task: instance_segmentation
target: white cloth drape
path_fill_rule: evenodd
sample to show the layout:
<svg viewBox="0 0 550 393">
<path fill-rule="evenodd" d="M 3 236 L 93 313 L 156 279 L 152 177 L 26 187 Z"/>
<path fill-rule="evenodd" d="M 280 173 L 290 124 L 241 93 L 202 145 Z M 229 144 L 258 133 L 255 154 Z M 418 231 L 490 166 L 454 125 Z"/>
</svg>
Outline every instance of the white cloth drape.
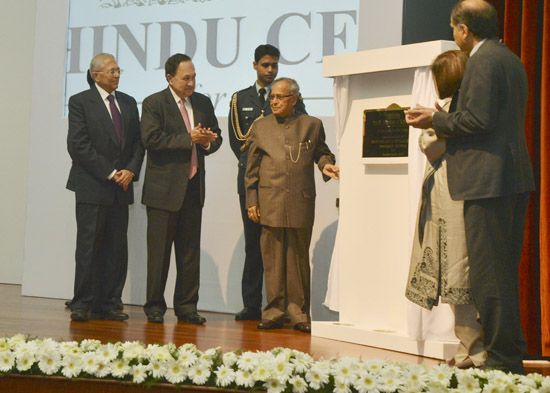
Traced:
<svg viewBox="0 0 550 393">
<path fill-rule="evenodd" d="M 349 88 L 349 76 L 339 76 L 334 78 L 333 86 L 334 94 L 335 117 L 336 129 L 336 137 L 338 158 L 340 156 L 340 142 L 344 133 L 346 120 L 348 116 Z M 334 247 L 331 259 L 331 263 L 328 278 L 326 297 L 323 303 L 328 308 L 333 311 L 339 311 L 339 241 L 340 231 L 338 226 L 336 234 Z"/>
<path fill-rule="evenodd" d="M 455 341 L 454 328 L 454 316 L 449 305 L 441 303 L 430 311 L 423 308 L 409 301 L 408 312 L 408 334 L 412 339 L 421 341 L 428 340 Z M 409 132 L 408 166 L 409 188 L 409 255 L 411 255 L 419 201 L 424 171 L 426 166 L 426 158 L 419 148 L 418 140 L 421 130 L 410 127 Z M 429 66 L 416 68 L 413 86 L 411 107 L 418 105 L 433 107 L 438 98 Z"/>
</svg>

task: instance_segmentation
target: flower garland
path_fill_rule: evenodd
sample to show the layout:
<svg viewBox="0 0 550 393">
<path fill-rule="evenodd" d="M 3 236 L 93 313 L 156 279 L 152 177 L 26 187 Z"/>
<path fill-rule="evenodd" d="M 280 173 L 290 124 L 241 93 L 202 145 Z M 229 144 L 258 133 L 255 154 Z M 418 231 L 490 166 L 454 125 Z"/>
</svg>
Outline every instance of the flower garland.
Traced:
<svg viewBox="0 0 550 393">
<path fill-rule="evenodd" d="M 20 334 L 11 337 L 0 338 L 0 374 L 27 374 L 64 376 L 68 378 L 101 378 L 128 381 L 149 386 L 157 383 L 186 384 L 246 390 L 266 389 L 268 393 L 304 393 L 308 392 L 365 393 L 400 392 L 406 393 L 429 392 L 440 393 L 444 392 L 461 393 L 535 392 L 550 393 L 550 378 L 539 374 L 517 375 L 496 370 L 485 371 L 477 369 L 461 370 L 442 364 L 430 369 L 424 365 L 390 363 L 382 360 L 361 360 L 356 358 L 324 359 L 315 361 L 309 354 L 286 348 L 276 348 L 267 352 L 247 352 L 239 351 L 222 353 L 218 347 L 202 352 L 193 344 L 185 344 L 179 347 L 172 343 L 165 345 L 152 344 L 146 345 L 140 342 L 109 343 L 103 344 L 97 340 L 86 339 L 79 343 L 74 341 L 60 342 L 50 339 L 32 339 Z"/>
</svg>

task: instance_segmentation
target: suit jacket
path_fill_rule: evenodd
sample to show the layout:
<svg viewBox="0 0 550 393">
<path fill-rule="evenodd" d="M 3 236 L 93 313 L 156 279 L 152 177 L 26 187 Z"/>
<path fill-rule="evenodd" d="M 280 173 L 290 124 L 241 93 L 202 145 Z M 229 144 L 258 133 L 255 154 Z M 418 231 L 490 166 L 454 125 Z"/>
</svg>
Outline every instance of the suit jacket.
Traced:
<svg viewBox="0 0 550 393">
<path fill-rule="evenodd" d="M 144 150 L 140 137 L 138 109 L 134 98 L 116 90 L 115 95 L 119 105 L 123 121 L 122 144 L 119 144 L 111 116 L 95 85 L 89 89 L 73 96 L 69 100 L 69 127 L 67 139 L 68 151 L 72 159 L 72 165 L 66 187 L 71 190 L 76 192 L 76 203 L 89 203 L 107 205 L 112 204 L 116 201 L 121 204 L 133 204 L 133 187 L 129 186 L 126 192 L 113 181 L 106 178 L 115 170 L 128 169 L 134 173 L 134 181 L 138 180 L 144 154 Z"/>
<path fill-rule="evenodd" d="M 269 97 L 262 107 L 255 84 L 251 86 L 235 93 L 230 102 L 230 111 L 228 117 L 228 127 L 229 141 L 231 148 L 238 160 L 238 177 L 237 186 L 239 195 L 245 195 L 244 178 L 247 164 L 248 152 L 248 148 L 242 153 L 241 148 L 245 141 L 237 140 L 235 126 L 236 121 L 239 124 L 242 134 L 246 134 L 249 130 L 253 122 L 263 114 L 266 116 L 272 114 Z M 294 109 L 299 112 L 307 114 L 301 95 Z M 234 118 L 233 98 L 237 97 L 237 107 L 238 117 Z"/>
<path fill-rule="evenodd" d="M 147 151 L 147 159 L 142 198 L 142 203 L 148 206 L 169 211 L 176 211 L 180 209 L 186 193 L 191 160 L 192 146 L 191 137 L 186 127 L 180 111 L 169 87 L 146 98 L 142 105 L 141 133 L 143 142 Z M 201 145 L 196 145 L 198 172 L 200 179 L 200 203 L 204 205 L 205 189 L 205 164 L 204 157 L 218 150 L 222 142 L 221 134 L 211 101 L 207 96 L 194 92 L 190 97 L 195 124 L 201 123 L 202 127 L 207 128 L 218 134 L 218 138 L 210 144 L 209 150 L 204 149 Z"/>
<path fill-rule="evenodd" d="M 301 228 L 311 227 L 314 221 L 315 201 L 314 163 L 318 163 L 320 171 L 327 164 L 335 164 L 335 159 L 325 142 L 325 132 L 320 119 L 296 112 L 287 118 L 277 118 L 272 114 L 256 121 L 252 127 L 247 168 L 245 176 L 246 196 L 246 207 L 260 206 L 260 223 L 267 226 Z"/>
<path fill-rule="evenodd" d="M 534 189 L 534 180 L 526 143 L 524 124 L 528 90 L 525 70 L 519 58 L 508 49 L 505 45 L 494 40 L 487 40 L 468 61 L 466 67 L 455 112 L 450 113 L 436 112 L 433 118 L 433 126 L 439 138 L 446 138 L 447 155 L 448 183 L 452 199 L 457 200 L 467 200 L 488 198 L 527 192 Z"/>
</svg>

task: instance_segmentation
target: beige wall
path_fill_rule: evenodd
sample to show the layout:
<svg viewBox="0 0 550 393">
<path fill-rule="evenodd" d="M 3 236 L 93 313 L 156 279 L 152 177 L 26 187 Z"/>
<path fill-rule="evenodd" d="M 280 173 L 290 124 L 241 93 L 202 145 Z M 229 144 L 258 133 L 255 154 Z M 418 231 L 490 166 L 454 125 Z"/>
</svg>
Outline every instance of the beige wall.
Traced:
<svg viewBox="0 0 550 393">
<path fill-rule="evenodd" d="M 1 190 L 0 217 L 0 283 L 9 283 L 20 284 L 22 280 L 25 240 L 29 155 L 29 144 L 31 105 L 31 88 L 33 61 L 35 22 L 36 0 L 24 0 L 20 1 L 0 0 L 0 52 L 2 56 L 0 79 L 0 185 Z"/>
</svg>

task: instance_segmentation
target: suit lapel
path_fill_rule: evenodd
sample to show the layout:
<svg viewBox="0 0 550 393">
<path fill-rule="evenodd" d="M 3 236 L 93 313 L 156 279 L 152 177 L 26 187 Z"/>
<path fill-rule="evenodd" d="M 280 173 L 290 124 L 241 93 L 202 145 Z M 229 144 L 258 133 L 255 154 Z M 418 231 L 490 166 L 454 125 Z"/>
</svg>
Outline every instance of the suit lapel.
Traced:
<svg viewBox="0 0 550 393">
<path fill-rule="evenodd" d="M 93 110 L 98 116 L 104 128 L 112 140 L 117 146 L 119 145 L 118 140 L 112 119 L 105 105 L 97 88 L 93 87 L 90 91 L 91 91 L 90 100 L 91 106 Z"/>
</svg>

